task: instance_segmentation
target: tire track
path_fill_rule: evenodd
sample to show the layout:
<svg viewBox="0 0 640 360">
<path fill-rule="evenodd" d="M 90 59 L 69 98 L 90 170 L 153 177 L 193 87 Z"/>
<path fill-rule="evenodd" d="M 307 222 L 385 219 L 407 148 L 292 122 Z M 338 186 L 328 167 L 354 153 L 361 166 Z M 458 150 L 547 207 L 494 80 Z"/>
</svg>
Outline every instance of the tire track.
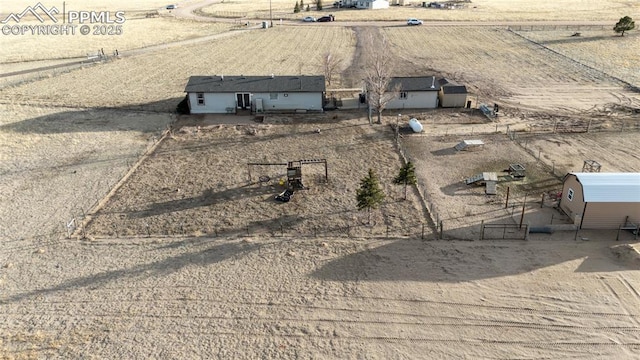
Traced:
<svg viewBox="0 0 640 360">
<path fill-rule="evenodd" d="M 544 324 L 504 320 L 471 319 L 466 317 L 430 316 L 406 315 L 412 317 L 432 318 L 440 322 L 377 320 L 321 318 L 300 318 L 284 317 L 244 316 L 198 315 L 191 312 L 177 315 L 173 314 L 152 314 L 108 313 L 94 314 L 77 312 L 71 315 L 58 311 L 45 310 L 37 312 L 39 317 L 43 314 L 56 317 L 53 321 L 61 319 L 66 323 L 75 319 L 82 320 L 93 318 L 100 319 L 104 318 L 115 319 L 121 319 L 127 322 L 132 319 L 189 319 L 235 321 L 268 322 L 297 322 L 305 324 L 311 322 L 337 324 L 345 324 L 368 325 L 372 324 L 383 325 L 424 326 L 434 326 L 460 328 L 475 327 L 499 329 L 503 328 L 548 330 L 565 332 L 569 330 L 594 330 L 618 333 L 622 331 L 634 333 L 640 332 L 640 327 L 618 326 L 589 326 L 554 324 Z M 16 312 L 4 314 L 21 315 L 21 321 L 28 321 L 27 313 Z M 178 308 L 182 304 L 176 304 Z M 469 324 L 468 321 L 476 321 Z M 46 329 L 52 329 L 48 325 Z M 0 328 L 11 328 L 7 326 Z M 443 320 L 450 320 L 444 323 Z M 398 314 L 390 314 L 396 316 Z"/>
<path fill-rule="evenodd" d="M 616 299 L 620 305 L 620 308 L 628 314 L 630 319 L 634 322 L 636 326 L 640 326 L 640 320 L 637 315 L 633 315 L 630 309 L 640 309 L 640 300 L 636 291 L 625 278 L 619 277 L 613 278 L 605 278 L 601 279 L 605 286 Z"/>
</svg>

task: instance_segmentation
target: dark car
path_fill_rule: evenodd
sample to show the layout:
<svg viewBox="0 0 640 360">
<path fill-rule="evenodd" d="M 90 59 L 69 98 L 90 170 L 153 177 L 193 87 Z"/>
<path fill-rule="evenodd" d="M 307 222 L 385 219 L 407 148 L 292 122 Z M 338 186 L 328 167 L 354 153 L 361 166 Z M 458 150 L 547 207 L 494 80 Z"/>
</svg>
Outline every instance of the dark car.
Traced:
<svg viewBox="0 0 640 360">
<path fill-rule="evenodd" d="M 328 16 L 323 16 L 317 19 L 317 22 L 328 22 L 335 21 L 335 19 L 333 15 L 326 15 Z"/>
</svg>

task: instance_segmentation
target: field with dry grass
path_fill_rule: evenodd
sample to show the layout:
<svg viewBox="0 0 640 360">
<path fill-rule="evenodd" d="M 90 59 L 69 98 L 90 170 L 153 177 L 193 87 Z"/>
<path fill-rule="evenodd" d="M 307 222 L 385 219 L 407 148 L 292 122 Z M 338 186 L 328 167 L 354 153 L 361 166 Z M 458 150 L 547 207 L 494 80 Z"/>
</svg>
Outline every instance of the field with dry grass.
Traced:
<svg viewBox="0 0 640 360">
<path fill-rule="evenodd" d="M 79 34 L 66 36 L 42 36 L 38 35 L 10 36 L 1 36 L 1 40 L 3 51 L 0 57 L 0 63 L 2 67 L 2 73 L 8 72 L 3 63 L 10 63 L 28 61 L 58 59 L 68 59 L 82 57 L 86 58 L 88 54 L 95 54 L 102 49 L 107 55 L 111 55 L 116 49 L 120 52 L 197 37 L 211 35 L 229 31 L 233 24 L 225 23 L 206 23 L 163 17 L 151 18 L 128 19 L 122 26 L 122 35 L 96 35 L 92 34 L 85 36 Z"/>
<path fill-rule="evenodd" d="M 619 38 L 607 40 L 586 32 L 584 41 L 565 41 L 565 33 L 518 33 L 549 47 L 549 50 L 505 29 L 441 27 L 387 27 L 379 32 L 390 39 L 399 74 L 441 74 L 466 84 L 476 102 L 500 102 L 502 115 L 495 124 L 479 114 L 452 110 L 386 112 L 382 125 L 369 126 L 364 111 L 326 113 L 312 117 L 267 116 L 264 123 L 220 124 L 229 121 L 212 116 L 174 122 L 173 112 L 190 75 L 225 74 L 318 74 L 318 57 L 330 49 L 345 57 L 338 84 L 356 83 L 365 50 L 357 40 L 364 29 L 340 27 L 338 22 L 329 26 L 280 26 L 264 31 L 230 32 L 197 44 L 179 43 L 64 73 L 46 74 L 44 79 L 0 89 L 0 296 L 0 358 L 244 359 L 267 358 L 532 358 L 632 359 L 640 356 L 640 256 L 632 234 L 624 231 L 617 242 L 615 230 L 530 234 L 529 241 L 439 241 L 429 225 L 421 242 L 422 203 L 414 190 L 401 202 L 401 187 L 389 184 L 401 163 L 389 125 L 400 119 L 406 155 L 418 165 L 419 185 L 449 239 L 477 239 L 480 222 L 517 224 L 524 195 L 529 194 L 524 221 L 533 225 L 565 222 L 554 208 L 540 208 L 540 192 L 556 189 L 563 171 L 579 170 L 584 159 L 598 160 L 606 171 L 640 171 L 637 131 L 639 98 L 607 73 L 632 82 L 636 56 Z M 637 12 L 638 3 L 619 0 L 550 2 L 477 0 L 461 11 L 425 9 L 409 6 L 373 12 L 344 10 L 334 13 L 340 21 L 349 16 L 479 21 L 561 20 L 566 21 L 617 21 L 622 12 Z M 246 162 L 278 162 L 311 157 L 328 159 L 329 182 L 324 184 L 322 165 L 304 165 L 303 181 L 310 189 L 297 192 L 290 204 L 275 203 L 283 167 L 256 166 L 249 183 Z M 127 22 L 153 43 L 225 28 L 221 26 L 159 18 Z M 355 211 L 355 189 L 369 166 L 378 170 L 388 199 L 373 215 L 374 226 L 365 226 L 366 213 Z M 527 179 L 499 183 L 497 197 L 487 197 L 482 188 L 462 185 L 463 178 L 481 171 L 497 171 L 516 161 L 527 166 Z M 167 4 L 156 0 L 118 1 L 94 5 L 93 10 L 121 8 L 139 15 Z M 581 129 L 590 118 L 601 132 L 581 134 L 536 133 L 566 121 Z M 484 151 L 454 154 L 451 147 L 464 138 L 486 141 Z M 26 47 L 14 46 L 2 56 L 15 59 L 37 59 L 37 41 Z M 84 229 L 88 237 L 67 239 L 67 225 L 82 237 L 80 222 L 91 209 L 98 209 Z M 413 116 L 425 124 L 425 134 L 409 134 L 405 124 Z M 21 11 L 29 3 L 5 1 L 0 12 Z M 94 44 L 76 38 L 68 46 L 81 54 Z M 53 57 L 67 46 L 44 41 Z M 505 185 L 511 187 L 511 207 L 504 209 Z M 263 15 L 268 3 L 262 0 L 250 5 Z M 517 131 L 515 142 L 505 135 L 507 126 Z M 169 123 L 175 126 L 162 142 L 158 142 Z M 275 0 L 279 12 L 294 6 Z M 210 9 L 247 3 L 226 1 Z M 138 47 L 132 36 L 123 47 Z M 159 23 L 168 27 L 150 35 Z M 254 183 L 266 174 L 270 182 Z M 88 7 L 74 0 L 66 5 Z M 13 63 L 11 69 L 29 68 Z"/>
<path fill-rule="evenodd" d="M 329 50 L 342 54 L 348 59 L 352 55 L 355 39 L 353 33 L 349 29 L 333 28 L 321 32 L 311 29 L 278 28 L 266 33 L 242 32 L 203 44 L 189 45 L 117 60 L 28 84 L 0 90 L 0 102 L 38 105 L 49 104 L 58 106 L 111 107 L 133 106 L 149 110 L 172 111 L 184 95 L 184 88 L 191 75 L 228 74 L 260 75 L 269 74 L 318 74 L 321 55 Z M 239 61 L 239 42 L 251 49 L 251 58 L 262 61 Z M 301 58 L 294 54 L 305 54 Z M 59 93 L 64 93 L 66 97 L 60 97 Z"/>
<path fill-rule="evenodd" d="M 216 16 L 224 16 L 258 18 L 266 19 L 270 18 L 270 7 L 274 19 L 301 19 L 306 16 L 319 17 L 330 13 L 336 16 L 336 21 L 370 21 L 405 20 L 412 17 L 416 17 L 426 21 L 454 21 L 477 22 L 518 21 L 612 21 L 611 26 L 621 17 L 625 14 L 635 14 L 640 10 L 640 5 L 634 2 L 626 0 L 607 0 L 595 2 L 587 2 L 579 0 L 567 0 L 555 2 L 549 2 L 529 0 L 519 0 L 516 7 L 511 0 L 476 0 L 466 3 L 460 3 L 465 7 L 454 10 L 423 8 L 421 1 L 405 1 L 405 6 L 393 6 L 389 8 L 370 11 L 353 9 L 340 9 L 332 7 L 332 1 L 323 1 L 323 10 L 317 11 L 311 2 L 305 2 L 305 10 L 308 3 L 311 11 L 302 11 L 297 14 L 293 13 L 295 1 L 291 0 L 277 0 L 256 2 L 247 0 L 236 0 L 217 3 L 201 9 L 201 13 Z"/>
<path fill-rule="evenodd" d="M 361 119 L 337 121 L 320 114 L 313 121 L 309 115 L 290 124 L 280 125 L 200 125 L 182 126 L 179 121 L 173 135 L 164 141 L 92 219 L 87 229 L 89 236 L 132 236 L 198 234 L 211 236 L 242 233 L 280 235 L 312 236 L 316 234 L 340 236 L 349 232 L 353 236 L 374 233 L 380 236 L 389 228 L 398 235 L 410 229 L 414 235 L 421 232 L 422 205 L 414 196 L 412 201 L 400 201 L 401 190 L 391 182 L 402 163 L 393 147 L 392 134 L 387 128 L 373 128 Z M 380 212 L 374 212 L 374 227 L 366 227 L 367 213 L 357 213 L 355 195 L 361 179 L 371 167 L 378 173 L 387 198 Z M 283 204 L 274 200 L 274 196 L 285 189 L 278 182 L 286 177 L 286 166 L 253 166 L 249 170 L 247 163 L 284 163 L 303 159 L 326 159 L 328 164 L 328 182 L 325 181 L 325 170 L 322 164 L 303 165 L 303 182 L 308 189 L 297 192 L 291 202 Z M 260 176 L 266 176 L 271 180 L 258 182 Z M 407 218 L 417 219 L 409 224 Z"/>
<path fill-rule="evenodd" d="M 527 38 L 597 70 L 624 80 L 640 88 L 640 50 L 640 34 L 636 32 L 629 32 L 623 37 L 606 30 L 575 30 L 535 31 L 522 31 L 518 33 Z M 580 32 L 580 36 L 570 36 L 576 33 Z"/>
<path fill-rule="evenodd" d="M 598 70 L 584 66 L 567 57 L 556 54 L 507 30 L 482 27 L 455 27 L 405 28 L 385 28 L 384 33 L 394 45 L 394 54 L 406 60 L 432 68 L 434 73 L 443 74 L 466 85 L 486 101 L 497 102 L 519 111 L 547 111 L 556 114 L 585 114 L 585 110 L 600 110 L 604 104 L 614 103 L 636 107 L 640 106 L 640 95 L 624 88 L 624 84 Z M 629 62 L 629 67 L 618 69 L 618 73 L 633 74 L 636 62 Z M 603 48 L 600 53 L 591 54 L 591 59 L 607 59 L 607 54 Z M 415 47 L 415 43 L 423 43 L 425 47 Z M 634 51 L 628 48 L 625 53 Z"/>
</svg>

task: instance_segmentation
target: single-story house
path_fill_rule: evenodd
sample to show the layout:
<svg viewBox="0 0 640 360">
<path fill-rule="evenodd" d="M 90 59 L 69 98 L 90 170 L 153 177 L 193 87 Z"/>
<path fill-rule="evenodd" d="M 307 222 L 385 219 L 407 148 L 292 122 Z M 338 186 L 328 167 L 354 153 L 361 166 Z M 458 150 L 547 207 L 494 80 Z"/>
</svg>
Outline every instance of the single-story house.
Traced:
<svg viewBox="0 0 640 360">
<path fill-rule="evenodd" d="M 580 229 L 618 229 L 620 225 L 625 225 L 625 222 L 640 223 L 640 173 L 595 173 L 569 173 L 564 177 L 562 195 L 559 205 L 560 209 L 571 218 Z"/>
<path fill-rule="evenodd" d="M 384 9 L 389 8 L 389 0 L 343 0 L 338 3 L 339 7 L 347 8 L 351 7 L 361 9 Z"/>
<path fill-rule="evenodd" d="M 442 78 L 437 81 L 440 85 L 440 89 L 438 95 L 439 101 L 441 107 L 446 108 L 465 107 L 468 93 L 466 88 L 464 85 L 460 85 L 445 78 Z"/>
<path fill-rule="evenodd" d="M 426 76 L 422 77 L 393 77 L 390 82 L 388 88 L 391 90 L 399 88 L 398 96 L 387 103 L 385 109 L 412 109 L 435 108 L 438 106 L 438 92 L 440 87 L 436 80 L 435 76 Z"/>
<path fill-rule="evenodd" d="M 325 91 L 325 76 L 238 76 L 216 75 L 214 76 L 191 76 L 185 88 L 188 98 L 189 109 L 192 114 L 221 113 L 236 113 L 238 109 L 249 110 L 254 113 L 286 111 L 322 111 Z"/>
</svg>

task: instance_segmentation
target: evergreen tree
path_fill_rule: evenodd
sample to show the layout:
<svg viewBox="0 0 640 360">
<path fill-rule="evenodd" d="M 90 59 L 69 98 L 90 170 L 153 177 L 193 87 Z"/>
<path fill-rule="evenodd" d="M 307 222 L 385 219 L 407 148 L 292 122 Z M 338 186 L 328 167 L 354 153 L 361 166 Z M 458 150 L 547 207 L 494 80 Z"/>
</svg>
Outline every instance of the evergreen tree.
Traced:
<svg viewBox="0 0 640 360">
<path fill-rule="evenodd" d="M 299 13 L 300 11 L 300 7 L 298 2 L 296 1 L 293 12 L 295 13 Z"/>
<path fill-rule="evenodd" d="M 310 11 L 310 7 L 308 4 L 306 7 L 306 11 Z"/>
<path fill-rule="evenodd" d="M 382 202 L 385 196 L 379 184 L 378 178 L 373 169 L 369 169 L 368 174 L 365 178 L 361 179 L 360 187 L 357 191 L 357 204 L 358 210 L 367 209 L 368 211 L 368 223 L 371 224 L 371 209 L 377 208 Z"/>
<path fill-rule="evenodd" d="M 320 11 L 320 9 L 321 11 L 323 7 L 322 4 L 322 0 L 316 0 L 316 10 Z"/>
<path fill-rule="evenodd" d="M 627 16 L 621 18 L 615 25 L 613 29 L 616 33 L 621 33 L 621 36 L 624 36 L 624 32 L 627 31 L 631 30 L 635 28 L 635 23 L 631 17 Z"/>
<path fill-rule="evenodd" d="M 398 175 L 394 179 L 394 184 L 400 185 L 404 185 L 404 199 L 407 200 L 407 186 L 416 184 L 417 181 L 415 173 L 415 168 L 412 162 L 408 161 L 405 166 L 401 168 Z"/>
<path fill-rule="evenodd" d="M 300 9 L 304 9 L 304 0 L 300 0 Z"/>
</svg>

